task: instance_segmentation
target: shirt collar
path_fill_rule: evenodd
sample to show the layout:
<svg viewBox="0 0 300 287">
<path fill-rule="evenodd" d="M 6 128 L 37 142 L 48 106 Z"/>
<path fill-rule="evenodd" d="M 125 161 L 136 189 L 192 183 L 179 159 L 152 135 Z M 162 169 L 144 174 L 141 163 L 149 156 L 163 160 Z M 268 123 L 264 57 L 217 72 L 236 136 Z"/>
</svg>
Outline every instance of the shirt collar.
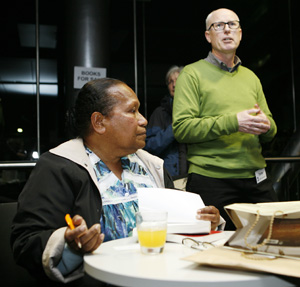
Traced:
<svg viewBox="0 0 300 287">
<path fill-rule="evenodd" d="M 86 151 L 93 166 L 99 165 L 100 168 L 101 166 L 101 170 L 106 172 L 110 172 L 106 165 L 92 150 L 87 147 L 85 147 Z M 128 169 L 128 170 L 132 169 L 131 162 L 129 156 L 123 156 L 125 157 L 121 157 L 121 161 L 123 169 Z M 102 172 L 101 173 L 102 175 Z"/>
<path fill-rule="evenodd" d="M 234 67 L 230 68 L 223 62 L 220 60 L 210 51 L 208 55 L 205 59 L 205 60 L 214 65 L 225 71 L 227 71 L 231 73 L 237 70 L 238 66 L 241 65 L 241 61 L 239 57 L 236 55 L 235 54 L 234 63 L 235 63 Z"/>
</svg>

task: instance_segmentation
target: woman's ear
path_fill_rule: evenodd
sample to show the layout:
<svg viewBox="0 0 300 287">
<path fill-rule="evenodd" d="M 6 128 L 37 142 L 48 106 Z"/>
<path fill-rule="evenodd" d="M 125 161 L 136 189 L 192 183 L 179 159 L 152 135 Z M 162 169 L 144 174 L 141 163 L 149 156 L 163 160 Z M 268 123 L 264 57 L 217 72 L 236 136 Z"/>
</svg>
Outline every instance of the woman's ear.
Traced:
<svg viewBox="0 0 300 287">
<path fill-rule="evenodd" d="M 94 112 L 91 116 L 91 124 L 93 128 L 93 129 L 96 133 L 103 134 L 105 131 L 105 127 L 103 123 L 105 116 L 104 116 L 99 112 Z"/>
</svg>

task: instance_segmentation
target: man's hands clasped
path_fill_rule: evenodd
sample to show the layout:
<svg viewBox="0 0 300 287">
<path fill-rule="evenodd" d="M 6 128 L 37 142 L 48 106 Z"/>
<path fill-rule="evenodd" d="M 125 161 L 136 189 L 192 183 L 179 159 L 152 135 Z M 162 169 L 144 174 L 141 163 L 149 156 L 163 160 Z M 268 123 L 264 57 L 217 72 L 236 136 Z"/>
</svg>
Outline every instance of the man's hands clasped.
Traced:
<svg viewBox="0 0 300 287">
<path fill-rule="evenodd" d="M 259 107 L 257 103 L 253 109 L 243 111 L 238 113 L 237 116 L 239 127 L 239 131 L 242 132 L 251 134 L 258 135 L 265 133 L 270 129 L 270 122 L 266 115 L 264 113 Z"/>
</svg>

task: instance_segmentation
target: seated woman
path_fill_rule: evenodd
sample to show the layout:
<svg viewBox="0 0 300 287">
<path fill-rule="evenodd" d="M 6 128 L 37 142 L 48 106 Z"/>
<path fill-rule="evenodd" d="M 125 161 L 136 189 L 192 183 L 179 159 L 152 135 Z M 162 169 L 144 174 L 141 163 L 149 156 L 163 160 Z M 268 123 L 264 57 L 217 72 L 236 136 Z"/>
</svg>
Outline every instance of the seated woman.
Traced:
<svg viewBox="0 0 300 287">
<path fill-rule="evenodd" d="M 135 225 L 135 214 L 138 209 L 137 193 L 136 189 L 140 187 L 161 187 L 173 188 L 173 183 L 171 177 L 163 167 L 163 160 L 148 153 L 142 149 L 145 144 L 147 120 L 139 113 L 139 101 L 133 90 L 124 83 L 115 79 L 105 78 L 89 82 L 80 91 L 75 104 L 75 125 L 78 137 L 62 144 L 41 156 L 19 198 L 19 207 L 13 222 L 11 240 L 14 256 L 17 263 L 27 268 L 30 273 L 36 276 L 40 274 L 53 280 L 63 282 L 69 282 L 83 276 L 83 255 L 93 251 L 99 247 L 103 241 L 116 239 L 130 236 Z M 218 226 L 220 219 L 219 211 L 213 205 L 194 212 L 197 218 L 211 221 L 212 230 Z M 73 217 L 75 229 L 68 228 L 64 218 L 66 213 L 70 213 Z"/>
</svg>

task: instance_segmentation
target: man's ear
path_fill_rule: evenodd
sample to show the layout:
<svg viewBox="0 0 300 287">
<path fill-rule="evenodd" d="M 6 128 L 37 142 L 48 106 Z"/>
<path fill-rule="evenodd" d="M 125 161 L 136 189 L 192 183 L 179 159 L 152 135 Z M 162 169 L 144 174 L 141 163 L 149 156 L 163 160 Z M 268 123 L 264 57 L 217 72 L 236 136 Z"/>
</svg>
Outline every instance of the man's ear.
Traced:
<svg viewBox="0 0 300 287">
<path fill-rule="evenodd" d="M 99 112 L 94 112 L 91 116 L 91 124 L 93 128 L 94 131 L 100 134 L 103 134 L 105 131 L 105 127 L 103 123 L 105 116 L 104 116 Z"/>
<path fill-rule="evenodd" d="M 205 35 L 206 39 L 208 42 L 209 43 L 211 43 L 210 32 L 209 31 L 205 31 Z"/>
</svg>

